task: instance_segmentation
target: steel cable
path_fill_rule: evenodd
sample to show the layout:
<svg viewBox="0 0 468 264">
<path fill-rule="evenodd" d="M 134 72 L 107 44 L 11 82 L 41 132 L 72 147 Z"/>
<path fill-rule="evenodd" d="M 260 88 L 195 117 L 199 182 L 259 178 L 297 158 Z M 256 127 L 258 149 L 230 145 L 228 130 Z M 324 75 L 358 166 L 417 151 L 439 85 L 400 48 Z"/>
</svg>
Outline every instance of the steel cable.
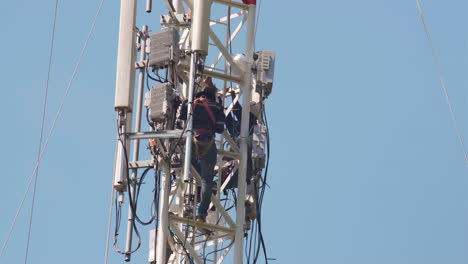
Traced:
<svg viewBox="0 0 468 264">
<path fill-rule="evenodd" d="M 45 118 L 46 114 L 49 85 L 51 72 L 52 59 L 54 47 L 56 26 L 58 6 L 58 0 L 55 1 L 53 24 L 52 27 L 52 32 L 50 44 L 48 67 L 47 77 L 44 97 L 43 108 L 40 133 L 38 150 L 37 157 L 37 168 L 34 175 L 34 183 L 32 199 L 29 222 L 27 242 L 25 254 L 25 259 L 24 263 L 26 264 L 27 262 L 31 236 L 33 217 L 37 187 L 37 184 L 39 173 L 40 158 L 44 131 Z"/>
<path fill-rule="evenodd" d="M 101 0 L 97 11 L 94 17 L 91 28 L 83 46 L 71 77 L 67 85 L 66 91 L 61 100 L 60 105 L 52 124 L 51 128 L 45 141 L 44 146 L 40 152 L 34 170 L 29 178 L 29 182 L 19 207 L 14 217 L 12 224 L 8 233 L 7 238 L 4 243 L 0 252 L 0 257 L 2 256 L 5 249 L 11 237 L 12 232 L 15 226 L 19 213 L 21 210 L 34 178 L 34 176 L 38 170 L 41 161 L 47 148 L 50 139 L 54 131 L 57 121 L 61 114 L 66 97 L 67 98 L 74 80 L 78 71 L 82 58 L 87 47 L 90 39 L 94 30 L 97 19 L 101 11 L 104 0 Z"/>
<path fill-rule="evenodd" d="M 468 163 L 468 158 L 463 140 L 453 108 L 452 103 L 450 98 L 445 84 L 445 80 L 440 63 L 436 54 L 434 46 L 426 24 L 424 14 L 421 5 L 420 0 L 416 0 L 416 2 L 421 21 L 423 25 L 425 33 L 429 43 L 434 61 L 439 77 L 442 91 L 443 91 L 448 106 L 452 121 L 454 127 L 458 138 L 459 143 L 462 149 L 464 156 L 465 163 Z"/>
</svg>

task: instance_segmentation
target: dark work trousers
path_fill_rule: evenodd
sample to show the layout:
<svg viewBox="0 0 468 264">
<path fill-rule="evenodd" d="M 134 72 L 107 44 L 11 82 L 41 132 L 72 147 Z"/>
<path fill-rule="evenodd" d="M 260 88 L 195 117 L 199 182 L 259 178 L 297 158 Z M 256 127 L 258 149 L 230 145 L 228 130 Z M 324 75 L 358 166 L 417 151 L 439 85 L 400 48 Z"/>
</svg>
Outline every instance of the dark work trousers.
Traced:
<svg viewBox="0 0 468 264">
<path fill-rule="evenodd" d="M 199 153 L 205 154 L 197 158 L 194 151 L 192 154 L 192 164 L 200 175 L 201 177 L 201 195 L 200 202 L 197 213 L 198 216 L 206 216 L 209 205 L 210 204 L 212 191 L 214 174 L 214 168 L 216 164 L 217 158 L 217 152 L 216 145 L 214 142 L 209 146 L 205 146 L 199 145 L 198 147 Z M 193 146 L 192 149 L 194 150 L 197 146 Z"/>
</svg>

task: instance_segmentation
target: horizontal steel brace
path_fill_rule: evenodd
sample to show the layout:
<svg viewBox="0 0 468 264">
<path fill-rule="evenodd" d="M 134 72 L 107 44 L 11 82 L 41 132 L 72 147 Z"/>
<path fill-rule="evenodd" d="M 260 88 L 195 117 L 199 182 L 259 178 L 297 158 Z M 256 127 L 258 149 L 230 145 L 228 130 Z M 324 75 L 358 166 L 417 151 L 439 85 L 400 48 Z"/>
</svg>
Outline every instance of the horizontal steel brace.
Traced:
<svg viewBox="0 0 468 264">
<path fill-rule="evenodd" d="M 127 139 L 131 140 L 148 139 L 157 138 L 166 139 L 173 138 L 177 138 L 181 137 L 182 133 L 182 130 L 166 130 L 162 131 L 158 131 L 138 132 L 130 132 L 126 133 L 127 137 Z M 185 132 L 184 135 L 185 137 Z"/>
<path fill-rule="evenodd" d="M 249 7 L 249 6 L 243 3 L 230 0 L 214 0 L 214 2 L 221 4 L 222 4 L 247 10 Z M 193 9 L 193 1 L 191 0 L 184 0 L 184 1 L 188 6 L 189 8 Z"/>
<path fill-rule="evenodd" d="M 236 159 L 240 159 L 240 154 L 235 152 L 226 151 L 222 150 L 218 150 L 218 154 L 222 156 L 231 158 Z"/>
<path fill-rule="evenodd" d="M 211 229 L 229 234 L 235 234 L 235 229 L 217 225 L 210 224 L 202 222 L 196 221 L 192 219 L 180 217 L 174 215 L 170 215 L 169 218 L 173 221 L 184 224 L 189 224 L 201 228 Z"/>
<path fill-rule="evenodd" d="M 220 73 L 214 71 L 204 70 L 203 70 L 202 74 L 205 75 L 210 76 L 214 78 L 223 80 L 237 83 L 241 83 L 243 80 L 244 79 L 239 76 L 236 76 Z M 181 63 L 179 63 L 178 66 L 181 70 L 188 71 L 189 71 L 189 66 L 185 64 Z"/>
<path fill-rule="evenodd" d="M 144 168 L 153 167 L 154 165 L 154 161 L 152 160 L 142 160 L 140 161 L 133 161 L 128 163 L 130 169 Z"/>
<path fill-rule="evenodd" d="M 211 235 L 209 238 L 209 240 L 205 240 L 205 239 L 195 242 L 195 246 L 196 245 L 194 249 L 198 251 L 204 247 L 208 247 L 216 245 L 215 244 L 215 242 L 220 243 L 221 243 L 227 240 L 232 240 L 235 238 L 231 235 L 223 234 L 224 235 L 217 236 Z"/>
</svg>

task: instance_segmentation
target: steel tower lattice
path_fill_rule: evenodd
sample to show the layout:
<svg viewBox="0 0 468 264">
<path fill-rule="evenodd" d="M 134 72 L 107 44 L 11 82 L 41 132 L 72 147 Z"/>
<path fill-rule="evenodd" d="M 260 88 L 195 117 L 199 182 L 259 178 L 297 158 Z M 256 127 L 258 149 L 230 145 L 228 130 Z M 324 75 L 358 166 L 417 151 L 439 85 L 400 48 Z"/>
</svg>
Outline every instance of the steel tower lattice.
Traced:
<svg viewBox="0 0 468 264">
<path fill-rule="evenodd" d="M 262 120 L 264 99 L 271 92 L 274 52 L 255 52 L 256 1 L 200 0 L 162 0 L 169 13 L 160 17 L 159 25 L 144 25 L 140 30 L 136 28 L 137 0 L 121 0 L 120 26 L 117 65 L 115 104 L 118 127 L 114 179 L 114 189 L 116 193 L 116 203 L 120 209 L 126 200 L 129 205 L 125 249 L 121 251 L 130 262 L 137 218 L 137 199 L 143 178 L 141 171 L 155 170 L 159 175 L 154 217 L 158 224 L 156 230 L 151 231 L 150 263 L 204 263 L 208 261 L 221 264 L 228 256 L 233 256 L 235 263 L 243 263 L 244 234 L 250 231 L 248 221 L 255 219 L 246 215 L 245 205 L 251 201 L 255 203 L 258 180 L 254 176 L 248 192 L 246 180 L 253 173 L 247 171 L 247 151 L 254 151 L 254 166 L 260 174 L 265 162 L 265 125 Z M 192 130 L 192 105 L 194 92 L 200 88 L 200 79 L 210 75 L 219 88 L 218 95 L 224 105 L 226 115 L 231 113 L 237 100 L 242 99 L 242 117 L 240 127 L 240 135 L 236 140 L 226 131 L 215 139 L 218 150 L 217 166 L 218 170 L 216 189 L 211 199 L 209 218 L 206 223 L 197 222 L 194 215 L 197 197 L 197 186 L 200 181 L 200 176 L 191 164 Z M 236 210 L 226 210 L 221 201 L 227 185 L 237 171 L 238 176 L 236 198 Z M 175 98 L 188 101 L 187 122 L 177 129 L 176 121 L 177 103 Z M 252 138 L 249 128 L 250 112 L 259 120 Z M 223 178 L 223 167 L 228 159 L 233 169 Z M 145 95 L 144 91 L 150 80 L 162 82 L 153 86 Z M 149 140 L 149 151 L 140 149 L 143 140 Z M 147 13 L 152 11 L 153 1 L 148 0 L 145 7 Z M 231 101 L 226 94 L 233 90 L 237 96 Z M 199 230 L 210 230 L 210 235 L 200 234 Z M 203 256 L 208 247 L 212 253 L 209 257 Z M 160 70 L 167 72 L 165 78 L 159 75 Z M 145 118 L 144 107 L 148 110 Z M 143 126 L 145 119 L 149 125 Z"/>
</svg>

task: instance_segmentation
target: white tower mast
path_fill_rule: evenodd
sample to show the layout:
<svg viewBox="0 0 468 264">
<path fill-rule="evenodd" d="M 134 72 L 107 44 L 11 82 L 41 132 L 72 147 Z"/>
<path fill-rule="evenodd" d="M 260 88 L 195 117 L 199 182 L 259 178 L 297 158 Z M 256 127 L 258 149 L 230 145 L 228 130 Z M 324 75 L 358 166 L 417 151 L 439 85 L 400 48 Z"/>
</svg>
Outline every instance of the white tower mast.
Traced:
<svg viewBox="0 0 468 264">
<path fill-rule="evenodd" d="M 241 128 L 240 139 L 240 164 L 238 182 L 238 197 L 243 198 L 237 203 L 236 228 L 235 251 L 234 263 L 243 263 L 243 241 L 244 231 L 245 209 L 245 203 L 246 197 L 247 160 L 250 115 L 250 107 L 252 88 L 252 67 L 254 47 L 255 37 L 255 15 L 256 7 L 253 3 L 248 6 L 247 21 L 246 48 L 247 68 L 246 66 L 242 86 L 243 96 Z"/>
</svg>

